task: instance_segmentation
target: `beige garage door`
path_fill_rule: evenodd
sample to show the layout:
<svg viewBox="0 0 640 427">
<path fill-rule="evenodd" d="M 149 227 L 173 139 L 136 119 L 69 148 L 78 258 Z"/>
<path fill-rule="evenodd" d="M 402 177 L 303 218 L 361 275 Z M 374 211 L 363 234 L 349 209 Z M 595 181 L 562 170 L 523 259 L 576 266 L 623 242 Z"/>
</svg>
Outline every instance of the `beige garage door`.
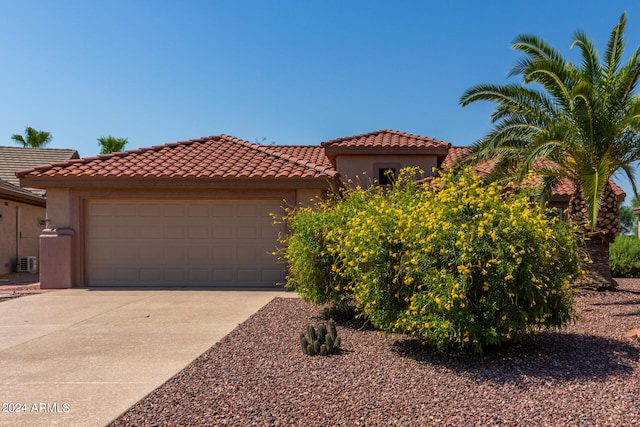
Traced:
<svg viewBox="0 0 640 427">
<path fill-rule="evenodd" d="M 272 287 L 284 279 L 284 268 L 271 253 L 275 249 L 278 230 L 269 214 L 281 212 L 280 203 L 272 201 L 131 201 L 119 200 L 92 200 L 87 204 L 86 272 L 88 286 L 220 286 L 247 287 Z"/>
</svg>

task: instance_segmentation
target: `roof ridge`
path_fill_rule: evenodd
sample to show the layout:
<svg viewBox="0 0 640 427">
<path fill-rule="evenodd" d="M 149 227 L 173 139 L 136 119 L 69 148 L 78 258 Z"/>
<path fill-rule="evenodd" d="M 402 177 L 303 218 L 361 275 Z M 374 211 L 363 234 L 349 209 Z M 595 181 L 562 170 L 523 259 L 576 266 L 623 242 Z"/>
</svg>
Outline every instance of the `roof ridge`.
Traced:
<svg viewBox="0 0 640 427">
<path fill-rule="evenodd" d="M 223 134 L 221 134 L 220 138 L 228 138 L 229 142 L 238 144 L 246 148 L 254 150 L 270 156 L 290 162 L 296 165 L 311 169 L 319 173 L 334 177 L 337 173 L 334 168 L 335 173 L 329 174 L 326 167 L 324 168 L 314 163 L 286 154 L 278 152 L 270 148 L 273 146 L 254 143 L 238 138 Z M 280 145 L 281 147 L 285 145 Z"/>
<path fill-rule="evenodd" d="M 321 146 L 331 145 L 338 142 L 347 140 L 367 137 L 375 135 L 385 134 L 389 134 L 406 137 L 413 138 L 427 142 L 437 142 L 450 145 L 448 147 L 452 146 L 452 143 L 446 141 L 431 137 L 419 135 L 392 129 L 382 129 L 380 130 L 374 131 L 355 135 L 338 138 L 322 142 Z"/>
<path fill-rule="evenodd" d="M 273 156 L 279 158 L 289 161 L 297 165 L 305 167 L 310 168 L 320 173 L 329 175 L 327 172 L 328 167 L 322 167 L 313 162 L 307 161 L 303 159 L 292 156 L 288 154 L 282 153 L 277 152 L 271 149 L 271 145 L 265 145 L 257 144 L 260 150 L 265 153 Z M 333 169 L 336 172 L 329 176 L 335 177 L 338 173 L 337 170 Z M 279 147 L 285 147 L 283 145 Z"/>
</svg>

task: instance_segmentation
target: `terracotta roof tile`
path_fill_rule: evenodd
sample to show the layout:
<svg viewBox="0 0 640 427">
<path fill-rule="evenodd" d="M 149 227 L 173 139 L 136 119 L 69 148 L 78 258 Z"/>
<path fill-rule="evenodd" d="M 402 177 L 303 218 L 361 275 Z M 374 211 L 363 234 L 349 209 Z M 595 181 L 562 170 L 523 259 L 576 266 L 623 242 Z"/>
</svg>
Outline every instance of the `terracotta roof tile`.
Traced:
<svg viewBox="0 0 640 427">
<path fill-rule="evenodd" d="M 469 152 L 469 147 L 463 146 L 451 146 L 448 151 L 447 156 L 442 164 L 442 168 L 446 170 L 457 165 L 462 162 L 464 158 Z"/>
<path fill-rule="evenodd" d="M 279 178 L 335 178 L 338 174 L 327 160 L 316 164 L 317 155 L 310 150 L 295 147 L 277 148 L 256 144 L 226 135 L 219 135 L 158 146 L 40 166 L 24 170 L 18 172 L 18 176 L 85 177 L 93 176 L 112 177 L 233 178 L 245 177 L 250 178 L 274 177 Z M 297 151 L 306 157 L 301 159 L 294 156 Z"/>
<path fill-rule="evenodd" d="M 460 163 L 469 152 L 469 147 L 460 146 L 458 147 L 452 147 L 449 149 L 449 153 L 441 166 L 446 170 L 455 166 Z M 553 196 L 565 196 L 569 197 L 573 194 L 574 188 L 573 184 L 567 180 L 563 180 L 553 191 Z M 612 180 L 610 180 L 610 184 L 612 185 L 614 192 L 618 198 L 623 198 L 625 195 L 624 191 Z M 483 174 L 488 173 L 492 166 L 491 164 L 482 164 L 476 167 L 476 172 Z"/>
<path fill-rule="evenodd" d="M 378 131 L 336 139 L 323 142 L 321 146 L 327 148 L 350 147 L 383 148 L 447 148 L 451 146 L 450 143 L 432 138 L 420 136 L 393 130 L 385 129 Z"/>
<path fill-rule="evenodd" d="M 289 145 L 285 146 L 273 145 L 269 145 L 268 148 L 274 152 L 282 155 L 286 155 L 304 162 L 309 165 L 321 166 L 328 168 L 332 168 L 333 166 L 325 154 L 323 146 L 299 145 Z"/>
</svg>

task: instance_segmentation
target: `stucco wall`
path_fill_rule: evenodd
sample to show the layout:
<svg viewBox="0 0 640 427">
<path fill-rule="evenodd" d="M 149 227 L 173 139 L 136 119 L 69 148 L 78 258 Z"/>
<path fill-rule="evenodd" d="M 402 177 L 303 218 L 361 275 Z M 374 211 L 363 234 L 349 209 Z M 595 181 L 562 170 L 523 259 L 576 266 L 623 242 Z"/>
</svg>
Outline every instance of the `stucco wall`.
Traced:
<svg viewBox="0 0 640 427">
<path fill-rule="evenodd" d="M 296 199 L 298 204 L 304 206 L 314 206 L 319 199 L 326 198 L 326 191 L 318 189 L 297 189 L 296 192 Z"/>
<path fill-rule="evenodd" d="M 45 209 L 41 207 L 0 199 L 0 274 L 6 274 L 17 271 L 17 261 L 18 257 L 35 256 L 39 258 L 39 236 L 44 225 Z"/>
<path fill-rule="evenodd" d="M 409 167 L 419 167 L 424 172 L 424 176 L 434 176 L 433 170 L 437 165 L 437 156 L 403 155 L 393 155 L 385 154 L 383 155 L 340 155 L 336 157 L 336 168 L 340 173 L 346 185 L 348 181 L 358 182 L 364 187 L 368 187 L 369 183 L 377 179 L 377 167 L 394 167 L 397 165 L 398 169 Z"/>
</svg>

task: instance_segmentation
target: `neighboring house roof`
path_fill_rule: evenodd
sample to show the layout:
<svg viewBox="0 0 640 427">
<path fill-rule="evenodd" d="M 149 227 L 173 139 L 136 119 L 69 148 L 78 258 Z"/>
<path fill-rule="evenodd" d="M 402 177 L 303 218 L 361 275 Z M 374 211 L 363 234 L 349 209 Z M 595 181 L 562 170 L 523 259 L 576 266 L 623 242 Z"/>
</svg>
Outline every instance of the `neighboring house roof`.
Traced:
<svg viewBox="0 0 640 427">
<path fill-rule="evenodd" d="M 26 169 L 18 172 L 19 177 L 138 177 L 169 178 L 337 178 L 338 173 L 326 160 L 321 164 L 314 163 L 316 156 L 313 152 L 299 147 L 277 148 L 273 146 L 256 144 L 226 135 L 218 135 L 146 148 L 74 160 Z M 296 151 L 307 154 L 308 159 L 301 159 L 295 156 Z"/>
<path fill-rule="evenodd" d="M 44 197 L 36 194 L 35 193 L 12 184 L 0 178 L 0 198 L 3 199 L 32 204 L 44 207 L 47 205 Z"/>
<path fill-rule="evenodd" d="M 386 129 L 373 132 L 326 141 L 321 143 L 327 157 L 334 163 L 337 154 L 391 154 L 395 153 L 410 154 L 430 154 L 438 156 L 439 160 L 444 160 L 451 145 L 450 143 L 432 138 L 420 136 L 393 130 Z"/>
<path fill-rule="evenodd" d="M 19 180 L 16 176 L 16 171 L 39 165 L 65 161 L 71 159 L 77 159 L 79 156 L 77 150 L 67 149 L 35 148 L 11 147 L 6 147 L 0 146 L 0 180 L 13 185 L 15 187 L 20 188 L 20 184 Z M 27 192 L 26 194 L 41 196 L 45 193 L 42 190 L 21 188 L 22 193 Z"/>
</svg>

